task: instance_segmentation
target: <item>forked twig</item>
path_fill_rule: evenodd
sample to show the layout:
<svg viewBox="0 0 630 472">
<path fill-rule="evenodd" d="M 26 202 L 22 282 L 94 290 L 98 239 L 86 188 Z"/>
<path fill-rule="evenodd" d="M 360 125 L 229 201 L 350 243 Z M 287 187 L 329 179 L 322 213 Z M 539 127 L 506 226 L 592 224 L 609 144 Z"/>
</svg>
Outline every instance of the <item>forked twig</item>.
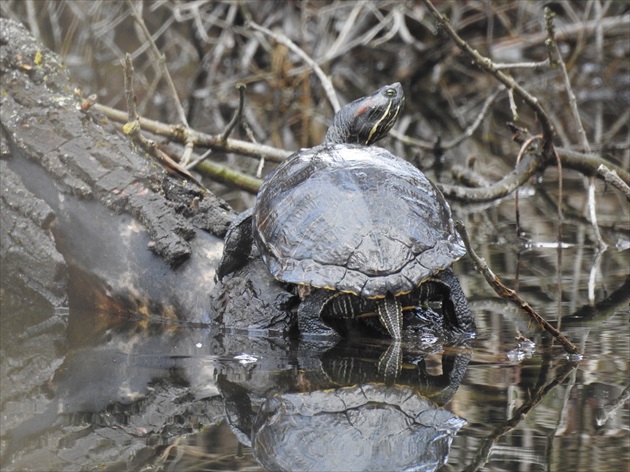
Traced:
<svg viewBox="0 0 630 472">
<path fill-rule="evenodd" d="M 203 187 L 188 171 L 172 159 L 153 141 L 147 138 L 142 134 L 141 129 L 140 120 L 137 114 L 136 105 L 136 98 L 133 83 L 134 70 L 131 55 L 127 53 L 123 64 L 124 68 L 125 90 L 125 96 L 127 101 L 128 115 L 128 121 L 123 127 L 123 132 L 132 138 L 132 140 L 146 152 L 162 164 L 169 172 L 177 174 Z"/>
<path fill-rule="evenodd" d="M 132 16 L 142 31 L 151 47 L 150 48 L 162 71 L 173 96 L 176 108 L 181 122 L 184 126 L 188 127 L 188 123 L 185 112 L 179 99 L 176 88 L 167 67 L 166 66 L 165 57 L 159 50 L 153 39 L 151 34 L 144 21 L 135 8 L 131 0 L 127 0 L 127 4 Z"/>
</svg>

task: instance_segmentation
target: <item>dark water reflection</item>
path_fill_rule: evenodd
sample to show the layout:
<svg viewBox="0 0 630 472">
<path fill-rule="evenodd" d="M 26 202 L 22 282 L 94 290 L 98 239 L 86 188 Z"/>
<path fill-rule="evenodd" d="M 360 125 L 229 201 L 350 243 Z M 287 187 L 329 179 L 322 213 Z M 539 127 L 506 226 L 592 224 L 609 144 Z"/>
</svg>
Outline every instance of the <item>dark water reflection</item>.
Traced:
<svg viewBox="0 0 630 472">
<path fill-rule="evenodd" d="M 594 248 L 580 244 L 579 229 L 565 238 L 572 244 L 561 251 L 543 245 L 510 247 L 511 227 L 484 236 L 479 230 L 473 237 L 488 241 L 480 252 L 500 275 L 551 322 L 560 319 L 561 330 L 585 355 L 577 366 L 570 363 L 562 349 L 528 323 L 519 310 L 494 296 L 466 259 L 456 266 L 477 321 L 478 333 L 475 339 L 443 340 L 429 335 L 399 346 L 383 341 L 305 342 L 116 318 L 108 312 L 81 309 L 51 311 L 45 304 L 3 282 L 1 329 L 2 470 L 252 470 L 292 468 L 299 470 L 541 470 L 610 471 L 627 470 L 630 460 L 630 416 L 628 385 L 630 347 L 628 253 L 612 247 L 599 256 Z M 395 379 L 385 377 L 379 366 L 387 356 L 402 358 L 402 369 Z M 543 222 L 536 241 L 554 241 L 553 223 L 547 231 Z"/>
</svg>

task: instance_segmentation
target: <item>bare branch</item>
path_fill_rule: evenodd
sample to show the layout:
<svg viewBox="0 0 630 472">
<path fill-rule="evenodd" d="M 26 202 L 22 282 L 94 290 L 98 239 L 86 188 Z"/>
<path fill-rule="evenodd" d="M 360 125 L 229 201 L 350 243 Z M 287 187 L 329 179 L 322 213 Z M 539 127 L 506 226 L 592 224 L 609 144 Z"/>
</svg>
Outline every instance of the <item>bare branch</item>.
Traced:
<svg viewBox="0 0 630 472">
<path fill-rule="evenodd" d="M 239 154 L 259 158 L 263 156 L 268 160 L 274 162 L 281 162 L 292 153 L 287 151 L 263 144 L 257 144 L 229 138 L 223 143 L 220 135 L 212 135 L 189 129 L 185 129 L 180 126 L 164 124 L 164 123 L 142 117 L 138 119 L 142 129 L 154 134 L 166 137 L 175 142 L 184 143 L 189 134 L 199 147 L 209 147 L 217 151 L 238 153 Z M 91 108 L 104 114 L 113 121 L 124 123 L 127 121 L 126 113 L 98 103 Z"/>
<path fill-rule="evenodd" d="M 440 13 L 435 7 L 430 0 L 422 0 L 437 20 L 462 51 L 469 55 L 476 64 L 506 86 L 508 90 L 513 90 L 522 99 L 526 102 L 536 115 L 541 124 L 543 147 L 547 156 L 550 152 L 553 136 L 553 127 L 547 114 L 537 98 L 532 95 L 521 86 L 511 77 L 507 75 L 496 67 L 494 63 L 488 58 L 483 56 L 460 37 L 451 25 L 447 18 Z"/>
</svg>

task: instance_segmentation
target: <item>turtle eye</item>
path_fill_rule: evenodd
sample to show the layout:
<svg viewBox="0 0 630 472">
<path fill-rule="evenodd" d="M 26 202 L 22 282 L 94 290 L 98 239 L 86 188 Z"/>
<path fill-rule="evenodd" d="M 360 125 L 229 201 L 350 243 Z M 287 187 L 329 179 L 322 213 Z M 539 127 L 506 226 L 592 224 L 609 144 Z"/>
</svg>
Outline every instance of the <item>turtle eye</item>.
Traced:
<svg viewBox="0 0 630 472">
<path fill-rule="evenodd" d="M 388 88 L 390 89 L 385 90 L 385 95 L 389 97 L 394 97 L 396 94 L 396 90 L 392 88 Z"/>
</svg>

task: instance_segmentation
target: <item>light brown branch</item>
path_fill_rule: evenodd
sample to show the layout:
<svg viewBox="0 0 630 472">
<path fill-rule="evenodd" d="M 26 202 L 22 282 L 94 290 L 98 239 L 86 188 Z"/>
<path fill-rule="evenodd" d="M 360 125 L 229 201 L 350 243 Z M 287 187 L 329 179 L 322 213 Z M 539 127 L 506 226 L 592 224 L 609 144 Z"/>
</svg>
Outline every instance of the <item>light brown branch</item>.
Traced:
<svg viewBox="0 0 630 472">
<path fill-rule="evenodd" d="M 174 142 L 185 144 L 189 135 L 199 147 L 211 148 L 216 151 L 235 153 L 247 156 L 260 158 L 262 156 L 267 160 L 273 162 L 281 162 L 292 153 L 287 151 L 263 144 L 257 144 L 229 138 L 224 143 L 219 135 L 212 135 L 191 129 L 185 129 L 180 126 L 167 124 L 146 118 L 140 117 L 139 122 L 143 130 L 169 139 Z M 121 123 L 127 123 L 127 118 L 126 113 L 104 105 L 97 103 L 91 109 L 97 110 L 105 115 L 113 121 Z"/>
</svg>

